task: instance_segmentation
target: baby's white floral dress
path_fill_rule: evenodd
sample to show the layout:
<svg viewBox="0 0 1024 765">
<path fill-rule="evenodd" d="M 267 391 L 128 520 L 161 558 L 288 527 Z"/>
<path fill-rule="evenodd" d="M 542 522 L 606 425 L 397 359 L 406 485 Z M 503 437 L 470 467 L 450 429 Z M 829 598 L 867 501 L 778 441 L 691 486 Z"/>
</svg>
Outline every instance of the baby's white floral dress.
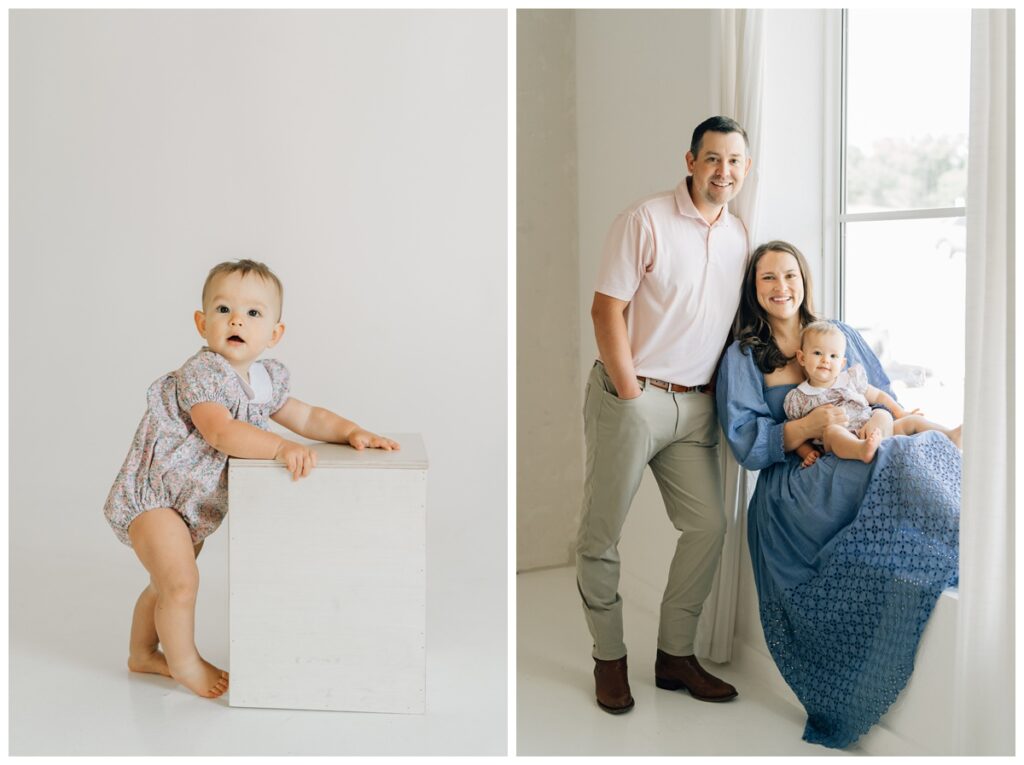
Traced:
<svg viewBox="0 0 1024 765">
<path fill-rule="evenodd" d="M 818 407 L 829 404 L 844 410 L 848 418 L 847 429 L 854 434 L 867 423 L 872 414 L 872 408 L 865 396 L 869 384 L 865 369 L 861 364 L 855 364 L 839 374 L 830 388 L 818 388 L 805 381 L 787 393 L 784 402 L 784 410 L 788 418 L 792 420 L 802 418 Z M 820 444 L 821 439 L 814 439 L 813 443 Z"/>
<path fill-rule="evenodd" d="M 139 514 L 151 509 L 170 508 L 179 513 L 188 527 L 194 546 L 220 526 L 227 511 L 227 456 L 206 442 L 191 420 L 190 411 L 193 405 L 203 402 L 216 402 L 227 408 L 232 417 L 265 430 L 269 429 L 269 417 L 283 406 L 288 397 L 289 372 L 281 362 L 271 359 L 255 361 L 250 365 L 248 382 L 243 379 L 223 356 L 204 346 L 180 368 L 157 379 L 147 390 L 147 409 L 137 429 L 130 449 L 107 498 L 103 512 L 119 540 L 130 546 L 128 527 Z"/>
</svg>

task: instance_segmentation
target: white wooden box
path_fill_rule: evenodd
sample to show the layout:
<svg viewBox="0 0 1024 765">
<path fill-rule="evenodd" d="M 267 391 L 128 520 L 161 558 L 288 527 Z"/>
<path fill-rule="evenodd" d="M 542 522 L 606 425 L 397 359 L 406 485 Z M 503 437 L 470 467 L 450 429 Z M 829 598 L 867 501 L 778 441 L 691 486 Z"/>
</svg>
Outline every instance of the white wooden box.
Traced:
<svg viewBox="0 0 1024 765">
<path fill-rule="evenodd" d="M 315 443 L 319 463 L 309 476 L 294 482 L 284 466 L 271 460 L 229 459 L 230 706 L 322 710 L 423 713 L 425 705 L 425 504 L 427 460 L 421 437 L 413 434 L 390 435 L 401 444 L 401 451 L 356 450 L 348 446 Z"/>
</svg>

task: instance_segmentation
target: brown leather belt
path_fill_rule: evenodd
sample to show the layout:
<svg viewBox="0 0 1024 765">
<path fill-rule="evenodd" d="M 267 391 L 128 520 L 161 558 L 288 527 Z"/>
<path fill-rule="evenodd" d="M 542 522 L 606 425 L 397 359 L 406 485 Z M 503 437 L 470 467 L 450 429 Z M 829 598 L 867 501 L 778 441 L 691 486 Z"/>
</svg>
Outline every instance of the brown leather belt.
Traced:
<svg viewBox="0 0 1024 765">
<path fill-rule="evenodd" d="M 647 378 L 638 376 L 637 380 L 642 383 L 646 383 L 671 393 L 703 392 L 707 385 L 691 386 L 683 386 L 652 378 Z"/>
</svg>

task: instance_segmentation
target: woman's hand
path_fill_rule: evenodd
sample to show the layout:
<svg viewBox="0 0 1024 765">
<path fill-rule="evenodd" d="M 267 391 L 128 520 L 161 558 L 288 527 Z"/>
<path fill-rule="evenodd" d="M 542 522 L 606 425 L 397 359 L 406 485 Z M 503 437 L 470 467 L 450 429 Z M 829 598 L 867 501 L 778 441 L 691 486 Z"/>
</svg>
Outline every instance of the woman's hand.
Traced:
<svg viewBox="0 0 1024 765">
<path fill-rule="evenodd" d="M 293 480 L 308 476 L 312 468 L 317 465 L 317 453 L 310 447 L 295 442 L 282 439 L 280 444 L 274 456 L 275 461 L 283 463 L 292 474 Z"/>
<path fill-rule="evenodd" d="M 816 439 L 822 439 L 825 429 L 832 425 L 846 426 L 849 421 L 844 410 L 829 404 L 817 408 L 803 418 L 803 425 L 807 432 L 807 438 Z"/>
</svg>

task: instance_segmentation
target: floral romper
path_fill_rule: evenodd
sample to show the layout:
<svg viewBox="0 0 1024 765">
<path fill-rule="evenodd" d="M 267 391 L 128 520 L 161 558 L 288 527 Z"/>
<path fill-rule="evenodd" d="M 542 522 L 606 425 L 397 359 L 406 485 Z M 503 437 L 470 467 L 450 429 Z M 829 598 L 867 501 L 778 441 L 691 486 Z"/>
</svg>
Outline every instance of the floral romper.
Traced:
<svg viewBox="0 0 1024 765">
<path fill-rule="evenodd" d="M 216 402 L 227 408 L 233 418 L 267 430 L 269 417 L 283 406 L 288 397 L 289 373 L 281 362 L 269 359 L 253 362 L 249 369 L 249 382 L 244 381 L 224 357 L 204 346 L 179 369 L 156 380 L 147 390 L 147 409 L 135 434 L 133 443 L 107 498 L 103 512 L 119 540 L 130 546 L 128 527 L 139 514 L 151 509 L 170 508 L 179 513 L 188 526 L 194 546 L 219 527 L 227 511 L 227 455 L 215 449 L 205 441 L 190 417 L 191 406 L 203 402 Z"/>
<path fill-rule="evenodd" d="M 831 404 L 844 410 L 848 418 L 847 429 L 855 434 L 871 417 L 872 409 L 865 396 L 869 384 L 863 365 L 856 364 L 841 372 L 831 387 L 825 389 L 813 387 L 806 381 L 790 391 L 786 396 L 784 402 L 784 411 L 790 419 L 800 419 L 822 405 Z M 815 439 L 813 443 L 820 444 L 820 439 Z"/>
</svg>

